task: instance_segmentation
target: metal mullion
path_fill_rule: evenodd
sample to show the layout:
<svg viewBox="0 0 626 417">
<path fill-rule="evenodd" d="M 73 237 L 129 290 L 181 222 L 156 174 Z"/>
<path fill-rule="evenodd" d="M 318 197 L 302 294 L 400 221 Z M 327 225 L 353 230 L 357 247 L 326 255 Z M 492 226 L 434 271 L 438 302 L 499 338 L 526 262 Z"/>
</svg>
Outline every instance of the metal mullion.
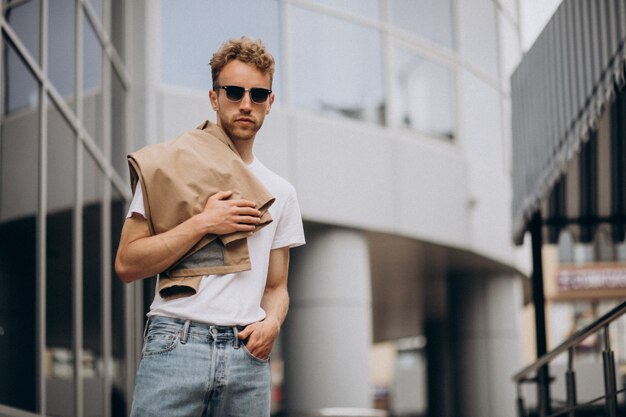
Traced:
<svg viewBox="0 0 626 417">
<path fill-rule="evenodd" d="M 83 291 L 83 203 L 84 196 L 83 185 L 84 152 L 81 137 L 81 132 L 77 131 L 75 137 L 75 151 L 76 155 L 75 174 L 74 236 L 73 245 L 74 258 L 73 267 L 73 325 L 74 329 L 73 336 L 74 364 L 74 399 L 75 415 L 79 417 L 84 416 L 84 386 L 82 366 L 84 330 Z M 75 5 L 75 63 L 75 114 L 78 127 L 82 125 L 83 117 L 83 90 L 82 55 L 83 38 L 80 2 L 76 0 Z"/>
<path fill-rule="evenodd" d="M 92 155 L 98 164 L 110 179 L 121 189 L 125 189 L 125 182 L 117 172 L 113 168 L 109 160 L 107 161 L 100 148 L 96 145 L 95 141 L 82 125 L 82 121 L 78 119 L 72 110 L 68 107 L 66 102 L 53 86 L 48 85 L 47 89 L 51 99 L 57 106 L 61 114 L 74 130 L 78 132 L 80 139 Z M 125 197 L 130 198 L 127 191 Z"/>
<path fill-rule="evenodd" d="M 392 119 L 394 113 L 391 105 L 393 101 L 392 98 L 394 95 L 394 70 L 395 64 L 393 61 L 393 43 L 391 35 L 388 30 L 384 29 L 381 31 L 383 51 L 382 50 L 383 64 L 383 72 L 385 91 L 384 97 L 385 103 L 385 123 L 382 125 L 389 127 L 396 127 L 396 124 Z M 383 0 L 381 6 L 381 18 L 384 23 L 388 23 L 389 19 L 391 5 L 388 0 Z"/>
<path fill-rule="evenodd" d="M 126 362 L 125 371 L 125 393 L 127 399 L 131 399 L 133 394 L 135 373 L 138 361 L 136 344 L 135 339 L 135 335 L 139 334 L 143 334 L 138 323 L 142 314 L 137 312 L 139 309 L 134 297 L 134 290 L 137 283 L 129 285 L 124 285 L 123 289 L 124 299 L 124 324 L 125 358 Z M 131 401 L 126 401 L 126 413 L 130 414 Z M 138 303 L 141 305 L 144 303 Z"/>
<path fill-rule="evenodd" d="M 83 392 L 84 392 L 82 367 L 84 330 L 83 309 L 83 227 L 82 221 L 83 209 L 82 203 L 84 197 L 83 188 L 83 148 L 81 140 L 75 140 L 76 157 L 75 172 L 75 190 L 74 221 L 73 230 L 74 234 L 73 247 L 74 256 L 73 269 L 73 319 L 74 335 L 73 339 L 74 359 L 74 404 L 77 417 L 81 417 L 84 415 Z"/>
<path fill-rule="evenodd" d="M 40 65 L 31 55 L 27 48 L 19 38 L 10 25 L 9 26 L 3 18 L 0 22 L 2 25 L 2 30 L 8 38 L 16 51 L 25 62 L 26 64 L 33 73 L 39 82 L 43 81 L 45 77 L 43 71 L 44 62 Z M 41 8 L 45 7 L 42 0 Z M 41 55 L 41 48 L 40 53 Z"/>
<path fill-rule="evenodd" d="M 82 121 L 78 119 L 74 112 L 70 109 L 64 99 L 52 85 L 48 85 L 47 90 L 52 100 L 59 110 L 61 114 L 68 123 L 72 129 L 76 131 L 79 135 L 80 139 L 93 156 L 98 164 L 109 178 L 118 185 L 119 188 L 125 189 L 125 182 L 117 172 L 113 168 L 110 162 L 106 160 L 106 157 L 90 135 L 83 126 Z M 130 196 L 126 195 L 127 199 Z"/>
<path fill-rule="evenodd" d="M 137 343 L 143 343 L 143 339 L 137 335 L 143 335 L 143 333 L 136 323 L 143 317 L 143 312 L 136 314 L 137 305 L 132 298 L 136 288 L 139 284 L 136 283 L 131 285 L 125 285 L 122 287 L 123 299 L 123 313 L 124 355 L 125 366 L 124 367 L 124 383 L 123 390 L 126 400 L 126 414 L 129 415 L 131 410 L 131 401 L 134 388 L 135 372 L 137 368 Z M 130 200 L 131 196 L 126 182 L 121 180 L 110 183 L 119 194 Z M 135 93 L 128 94 L 130 83 L 126 87 L 125 102 L 125 109 L 127 117 L 129 110 L 133 110 L 131 94 Z M 129 117 L 125 126 L 125 141 L 127 144 L 130 137 L 131 137 L 133 118 Z M 126 56 L 133 57 L 132 52 L 133 42 L 129 37 L 125 37 Z M 129 5 L 128 1 L 125 5 L 124 17 L 126 29 L 128 26 Z M 108 235 L 111 239 L 110 222 Z M 109 218 L 112 216 L 109 203 Z M 110 241 L 107 247 L 111 247 Z M 109 259 L 113 255 L 109 253 Z M 132 30 L 129 35 L 133 36 Z M 108 276 L 112 276 L 111 272 Z"/>
<path fill-rule="evenodd" d="M 111 303 L 110 228 L 110 217 L 111 183 L 109 178 L 103 178 L 103 196 L 104 206 L 108 208 L 106 219 L 101 211 L 101 235 L 102 247 L 101 254 L 102 258 L 101 295 L 101 317 L 102 355 L 105 366 L 104 370 L 103 387 L 104 405 L 103 416 L 111 417 L 111 404 L 112 382 L 110 372 L 112 360 Z M 102 49 L 102 92 L 103 116 L 102 133 L 105 156 L 110 163 L 112 159 L 112 147 L 111 128 L 112 118 L 111 113 L 112 109 L 111 102 L 112 91 L 111 64 L 106 51 Z M 110 1 L 105 1 L 103 8 L 103 22 L 106 29 L 106 33 L 110 33 L 111 23 L 111 14 Z"/>
<path fill-rule="evenodd" d="M 42 416 L 46 414 L 47 397 L 45 365 L 46 349 L 46 290 L 47 282 L 46 265 L 47 201 L 48 116 L 47 109 L 48 105 L 47 80 L 42 76 L 46 73 L 47 65 L 47 18 L 48 4 L 47 0 L 41 0 L 40 7 L 40 59 L 41 63 L 39 93 L 39 176 L 38 192 L 39 196 L 37 218 L 37 308 L 37 352 L 38 408 Z M 7 24 L 4 29 L 10 29 Z M 26 62 L 29 66 L 34 63 Z M 29 60 L 31 55 L 27 54 Z M 13 37 L 17 38 L 13 32 Z"/>
<path fill-rule="evenodd" d="M 84 12 L 95 32 L 101 45 L 107 56 L 113 64 L 125 87 L 130 84 L 131 78 L 122 60 L 113 45 L 108 35 L 109 32 L 104 29 L 102 24 L 97 17 L 90 4 L 85 0 L 78 0 L 83 6 Z"/>
<path fill-rule="evenodd" d="M 103 162 L 105 159 L 100 150 L 91 136 L 84 128 L 74 113 L 68 106 L 62 96 L 53 85 L 46 81 L 42 68 L 33 58 L 12 29 L 7 25 L 3 25 L 2 29 L 5 33 L 15 48 L 16 52 L 22 57 L 39 82 L 44 85 L 44 88 L 52 101 L 58 109 L 61 115 L 68 123 L 73 130 L 79 133 L 81 140 L 90 151 L 103 170 L 117 186 L 120 190 L 125 190 L 125 182 L 113 168 L 109 162 Z M 126 191 L 125 197 L 131 198 Z"/>
<path fill-rule="evenodd" d="M 112 289 L 111 280 L 112 274 L 111 261 L 111 204 L 112 194 L 110 181 L 102 175 L 103 187 L 103 193 L 101 199 L 101 214 L 100 218 L 101 232 L 101 251 L 100 255 L 102 259 L 101 275 L 102 307 L 101 314 L 102 348 L 102 357 L 104 365 L 103 389 L 104 401 L 104 417 L 111 417 L 110 401 L 112 394 L 112 379 L 111 370 L 113 369 L 112 346 L 112 300 L 111 293 Z"/>
</svg>

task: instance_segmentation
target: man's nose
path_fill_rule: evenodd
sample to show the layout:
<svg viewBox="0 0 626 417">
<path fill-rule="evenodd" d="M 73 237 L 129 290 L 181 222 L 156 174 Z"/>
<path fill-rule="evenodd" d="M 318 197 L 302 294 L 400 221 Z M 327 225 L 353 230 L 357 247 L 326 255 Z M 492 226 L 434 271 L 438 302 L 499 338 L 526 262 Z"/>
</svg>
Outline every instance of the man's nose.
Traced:
<svg viewBox="0 0 626 417">
<path fill-rule="evenodd" d="M 245 91 L 243 96 L 240 102 L 240 108 L 243 109 L 247 109 L 251 108 L 252 104 L 250 93 L 250 91 Z"/>
</svg>

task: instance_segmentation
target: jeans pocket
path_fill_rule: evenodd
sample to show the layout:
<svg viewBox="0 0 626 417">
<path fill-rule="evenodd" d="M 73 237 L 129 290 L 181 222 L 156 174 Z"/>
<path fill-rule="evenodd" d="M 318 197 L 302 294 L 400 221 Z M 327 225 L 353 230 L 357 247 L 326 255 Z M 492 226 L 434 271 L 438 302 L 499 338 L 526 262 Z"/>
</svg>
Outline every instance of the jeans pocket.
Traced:
<svg viewBox="0 0 626 417">
<path fill-rule="evenodd" d="M 241 343 L 241 348 L 245 355 L 253 361 L 260 364 L 267 364 L 269 361 L 269 357 L 266 359 L 261 359 L 253 355 L 248 349 L 245 344 L 246 343 Z"/>
<path fill-rule="evenodd" d="M 149 332 L 144 342 L 142 353 L 143 357 L 162 354 L 169 352 L 176 348 L 179 341 L 179 337 L 178 333 L 165 332 Z"/>
</svg>

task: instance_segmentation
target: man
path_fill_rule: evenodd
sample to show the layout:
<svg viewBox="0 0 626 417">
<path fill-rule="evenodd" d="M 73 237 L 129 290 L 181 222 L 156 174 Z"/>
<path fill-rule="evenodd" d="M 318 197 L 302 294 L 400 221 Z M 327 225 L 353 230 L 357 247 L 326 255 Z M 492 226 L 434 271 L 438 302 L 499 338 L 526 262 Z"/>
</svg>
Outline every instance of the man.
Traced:
<svg viewBox="0 0 626 417">
<path fill-rule="evenodd" d="M 167 195 L 159 204 L 166 202 L 181 193 L 169 189 L 146 192 L 142 187 L 153 187 L 144 172 L 140 173 L 128 216 L 123 227 L 115 264 L 117 273 L 125 283 L 159 274 L 163 280 L 164 271 L 181 262 L 205 236 L 224 237 L 239 233 L 244 235 L 251 268 L 243 271 L 202 276 L 196 288 L 171 298 L 156 293 L 148 315 L 142 358 L 137 374 L 132 410 L 133 416 L 269 416 L 271 383 L 269 361 L 271 350 L 288 310 L 287 274 L 290 248 L 304 244 L 303 227 L 295 191 L 289 183 L 263 166 L 253 153 L 255 137 L 274 101 L 274 95 L 271 91 L 274 61 L 261 42 L 243 37 L 225 42 L 211 59 L 213 87 L 208 96 L 217 117 L 214 136 L 224 135 L 223 142 L 232 147 L 237 157 L 274 198 L 268 210 L 272 220 L 260 228 L 263 215 L 258 202 L 229 188 L 206 196 L 193 196 L 204 204 L 198 211 L 169 229 L 156 233 L 155 204 L 144 205 L 145 197 L 157 199 L 163 190 Z M 193 167 L 179 166 L 173 171 L 185 176 Z M 227 244 L 217 243 L 227 253 Z M 217 140 L 206 135 L 207 141 Z"/>
</svg>

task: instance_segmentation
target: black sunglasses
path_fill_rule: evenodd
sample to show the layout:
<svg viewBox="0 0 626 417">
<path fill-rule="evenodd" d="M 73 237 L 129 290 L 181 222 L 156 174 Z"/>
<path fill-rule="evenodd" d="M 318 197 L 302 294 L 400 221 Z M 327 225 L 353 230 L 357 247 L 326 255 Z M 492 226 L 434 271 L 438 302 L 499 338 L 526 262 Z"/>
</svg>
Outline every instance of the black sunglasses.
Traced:
<svg viewBox="0 0 626 417">
<path fill-rule="evenodd" d="M 263 88 L 251 88 L 247 89 L 239 86 L 234 86 L 215 86 L 213 90 L 217 91 L 221 89 L 225 90 L 227 99 L 233 102 L 237 102 L 241 101 L 245 93 L 245 92 L 249 92 L 251 101 L 258 104 L 265 103 L 272 92 L 272 90 Z"/>
</svg>

